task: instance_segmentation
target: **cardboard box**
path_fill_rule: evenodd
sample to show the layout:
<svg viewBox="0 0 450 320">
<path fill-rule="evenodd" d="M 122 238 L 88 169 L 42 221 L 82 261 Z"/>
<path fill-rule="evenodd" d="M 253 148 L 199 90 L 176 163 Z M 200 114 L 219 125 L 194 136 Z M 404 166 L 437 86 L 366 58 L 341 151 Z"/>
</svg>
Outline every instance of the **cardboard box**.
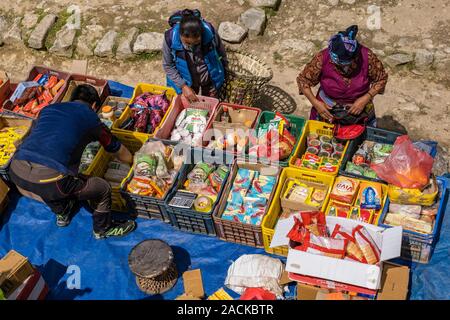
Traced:
<svg viewBox="0 0 450 320">
<path fill-rule="evenodd" d="M 246 133 L 250 129 L 254 128 L 257 118 L 260 112 L 258 109 L 252 109 L 248 107 L 242 106 L 240 107 L 227 104 L 221 104 L 218 108 L 214 117 L 212 125 L 213 129 L 218 130 L 224 135 L 231 130 L 241 130 Z M 226 107 L 228 111 L 231 122 L 228 123 L 220 121 L 221 117 L 224 112 L 223 107 Z M 244 124 L 247 122 L 251 122 L 251 126 L 249 127 Z"/>
<path fill-rule="evenodd" d="M 375 300 L 406 300 L 408 292 L 409 278 L 409 267 L 397 265 L 390 263 L 385 263 L 382 276 L 381 287 L 377 295 L 376 291 L 372 296 L 376 296 Z M 336 296 L 327 296 L 324 291 L 333 292 L 349 291 L 336 288 L 322 288 L 319 286 L 310 285 L 301 283 L 298 283 L 297 288 L 297 300 L 329 300 L 329 298 L 335 298 L 332 300 L 343 300 Z M 350 294 L 350 300 L 361 299 Z M 347 296 L 343 296 L 344 300 Z"/>
<path fill-rule="evenodd" d="M 13 292 L 8 296 L 7 300 L 44 300 L 48 293 L 49 289 L 45 281 L 39 271 L 35 269 L 33 274 L 29 277 Z"/>
<path fill-rule="evenodd" d="M 7 297 L 26 281 L 25 280 L 31 276 L 34 272 L 34 268 L 29 262 L 27 258 L 21 255 L 12 249 L 7 255 L 0 260 L 0 274 L 6 274 L 6 277 L 3 281 L 0 286 L 6 298 Z"/>
<path fill-rule="evenodd" d="M 10 190 L 10 189 L 6 183 L 1 179 L 0 180 L 0 217 L 5 210 L 7 206 L 9 201 L 8 194 Z M 1 276 L 0 278 L 1 280 Z"/>
<path fill-rule="evenodd" d="M 337 223 L 346 228 L 351 230 L 358 225 L 363 225 L 369 233 L 380 249 L 380 263 L 376 265 L 372 265 L 346 260 L 317 255 L 289 248 L 286 266 L 286 270 L 289 272 L 340 282 L 371 289 L 379 289 L 380 287 L 383 261 L 389 260 L 400 256 L 402 237 L 402 227 L 383 228 L 353 220 L 339 217 L 327 216 L 327 228 L 332 231 Z M 289 245 L 289 240 L 286 236 L 294 224 L 294 219 L 291 217 L 278 222 L 270 247 L 276 247 L 284 245 Z"/>
<path fill-rule="evenodd" d="M 326 199 L 326 195 L 328 191 L 328 187 L 326 185 L 322 184 L 305 181 L 297 179 L 288 178 L 284 183 L 280 196 L 280 201 L 282 209 L 287 209 L 297 211 L 319 211 Z M 321 205 L 317 206 L 312 206 L 305 203 L 290 200 L 284 197 L 285 193 L 286 193 L 288 184 L 290 180 L 295 180 L 299 181 L 303 184 L 307 185 L 309 187 L 313 187 L 314 189 L 323 190 L 325 196 L 323 201 Z"/>
<path fill-rule="evenodd" d="M 201 270 L 199 269 L 191 270 L 183 273 L 183 280 L 185 292 L 175 299 L 177 300 L 201 300 L 205 295 L 203 286 Z"/>
</svg>

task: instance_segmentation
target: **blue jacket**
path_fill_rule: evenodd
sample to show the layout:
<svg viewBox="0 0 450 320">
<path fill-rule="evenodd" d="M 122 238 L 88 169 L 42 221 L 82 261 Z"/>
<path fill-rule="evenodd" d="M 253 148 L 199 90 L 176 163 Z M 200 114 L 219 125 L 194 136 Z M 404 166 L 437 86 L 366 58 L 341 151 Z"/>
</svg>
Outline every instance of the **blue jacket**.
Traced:
<svg viewBox="0 0 450 320">
<path fill-rule="evenodd" d="M 217 50 L 217 45 L 215 39 L 215 32 L 212 26 L 206 21 L 202 20 L 203 27 L 202 36 L 202 49 L 204 53 L 204 57 L 212 82 L 217 90 L 221 88 L 225 80 L 225 71 Z M 166 32 L 165 37 L 167 43 L 172 52 L 173 57 L 178 71 L 188 86 L 192 86 L 192 78 L 186 57 L 186 53 L 181 40 L 180 33 L 180 25 L 176 24 L 175 26 Z M 176 85 L 168 76 L 167 78 L 167 85 L 175 89 L 178 94 L 182 92 L 181 88 Z"/>
</svg>

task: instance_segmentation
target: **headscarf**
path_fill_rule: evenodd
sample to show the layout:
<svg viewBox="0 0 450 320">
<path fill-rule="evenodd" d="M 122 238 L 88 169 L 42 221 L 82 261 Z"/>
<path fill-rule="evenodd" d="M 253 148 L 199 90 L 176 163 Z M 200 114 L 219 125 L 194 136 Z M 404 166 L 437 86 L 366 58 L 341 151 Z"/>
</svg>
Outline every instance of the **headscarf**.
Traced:
<svg viewBox="0 0 450 320">
<path fill-rule="evenodd" d="M 347 31 L 341 31 L 335 35 L 330 38 L 328 48 L 330 56 L 333 62 L 339 65 L 348 65 L 352 63 L 353 59 L 357 56 L 360 46 L 356 38 L 358 30 L 358 25 L 352 25 L 345 30 Z"/>
</svg>

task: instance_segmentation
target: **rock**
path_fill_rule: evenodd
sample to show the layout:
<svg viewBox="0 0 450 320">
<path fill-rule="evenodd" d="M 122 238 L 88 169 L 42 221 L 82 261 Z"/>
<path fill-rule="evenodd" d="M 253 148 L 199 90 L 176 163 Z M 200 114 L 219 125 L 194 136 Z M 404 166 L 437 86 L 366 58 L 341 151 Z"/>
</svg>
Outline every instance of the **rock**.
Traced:
<svg viewBox="0 0 450 320">
<path fill-rule="evenodd" d="M 49 50 L 49 52 L 53 53 L 58 56 L 68 57 L 68 58 L 72 57 L 74 48 L 73 44 L 75 39 L 77 30 L 73 28 L 68 28 L 66 24 L 61 30 L 57 32 L 55 41 L 52 46 Z"/>
<path fill-rule="evenodd" d="M 420 107 L 415 104 L 414 102 L 410 102 L 408 103 L 402 104 L 400 107 L 401 110 L 412 112 L 420 112 Z"/>
<path fill-rule="evenodd" d="M 298 39 L 287 39 L 283 41 L 282 41 L 280 45 L 280 50 L 285 52 L 288 54 L 292 53 L 299 54 L 304 56 L 308 56 L 312 55 L 315 49 L 315 44 L 309 41 Z"/>
<path fill-rule="evenodd" d="M 121 39 L 117 49 L 116 56 L 117 57 L 123 59 L 128 58 L 133 56 L 133 46 L 139 31 L 136 27 L 131 27 L 133 28 L 128 29 L 125 36 Z"/>
<path fill-rule="evenodd" d="M 240 6 L 243 6 L 245 3 L 245 1 L 243 0 L 237 0 L 237 1 Z"/>
<path fill-rule="evenodd" d="M 164 34 L 155 32 L 150 32 L 148 33 L 143 33 L 138 36 L 134 44 L 133 48 L 133 52 L 136 54 L 156 52 L 162 51 L 162 47 L 164 39 Z"/>
<path fill-rule="evenodd" d="M 92 56 L 95 47 L 97 42 L 102 36 L 104 32 L 104 28 L 99 25 L 88 25 L 82 30 L 82 34 L 78 37 L 77 42 L 76 51 L 78 55 L 85 56 Z"/>
<path fill-rule="evenodd" d="M 95 49 L 94 52 L 95 55 L 101 57 L 113 57 L 114 55 L 113 50 L 115 42 L 117 35 L 118 35 L 116 31 L 111 30 L 106 33 L 103 37 L 97 44 Z"/>
<path fill-rule="evenodd" d="M 277 9 L 281 1 L 282 0 L 249 0 L 250 5 L 253 7 L 261 7 L 268 8 Z"/>
<path fill-rule="evenodd" d="M 356 0 L 341 0 L 342 2 L 346 4 L 351 4 L 349 5 L 354 4 L 355 4 Z"/>
<path fill-rule="evenodd" d="M 22 40 L 21 29 L 20 27 L 22 18 L 20 17 L 16 17 L 18 18 L 15 18 L 13 23 L 9 30 L 7 31 L 5 37 L 4 35 L 3 41 L 10 44 L 17 43 L 23 43 Z"/>
<path fill-rule="evenodd" d="M 433 53 L 425 49 L 418 49 L 417 51 L 416 49 L 415 60 L 415 66 L 420 69 L 423 69 L 429 67 L 433 63 L 434 57 Z"/>
<path fill-rule="evenodd" d="M 385 52 L 383 50 L 373 49 L 373 51 L 372 49 L 373 53 L 379 57 L 383 57 L 385 56 Z"/>
<path fill-rule="evenodd" d="M 0 17 L 0 35 L 3 35 L 6 31 L 7 33 L 8 27 L 8 23 L 5 17 L 1 16 Z"/>
<path fill-rule="evenodd" d="M 448 152 L 440 146 L 438 144 L 436 158 L 435 156 L 432 171 L 436 176 L 440 176 L 443 175 L 448 174 L 450 168 L 449 167 L 449 160 L 450 158 Z"/>
<path fill-rule="evenodd" d="M 218 31 L 219 36 L 224 40 L 231 43 L 241 43 L 244 39 L 247 34 L 247 30 L 245 29 L 241 26 L 237 24 L 227 21 L 226 22 L 222 22 L 219 26 Z"/>
<path fill-rule="evenodd" d="M 32 32 L 28 40 L 28 47 L 36 49 L 40 49 L 44 48 L 45 40 L 49 31 L 56 21 L 57 20 L 57 16 L 53 14 L 48 14 L 40 21 L 36 27 Z"/>
<path fill-rule="evenodd" d="M 36 25 L 38 21 L 39 17 L 37 14 L 32 13 L 29 13 L 25 14 L 21 22 L 23 27 L 27 29 L 31 29 L 36 26 Z"/>
<path fill-rule="evenodd" d="M 242 13 L 239 19 L 239 23 L 241 24 L 249 30 L 248 32 L 250 36 L 254 36 L 263 35 L 266 23 L 266 15 L 264 10 L 260 8 L 251 8 L 243 13 Z"/>
<path fill-rule="evenodd" d="M 398 53 L 388 56 L 385 60 L 385 61 L 388 65 L 392 67 L 397 67 L 395 66 L 406 64 L 413 61 L 414 60 L 412 56 L 413 55 L 408 54 Z"/>
<path fill-rule="evenodd" d="M 430 39 L 424 39 L 422 42 L 426 49 L 432 50 L 434 48 L 433 41 Z"/>
<path fill-rule="evenodd" d="M 339 0 L 328 0 L 328 2 L 331 6 L 335 6 L 339 4 Z"/>
</svg>

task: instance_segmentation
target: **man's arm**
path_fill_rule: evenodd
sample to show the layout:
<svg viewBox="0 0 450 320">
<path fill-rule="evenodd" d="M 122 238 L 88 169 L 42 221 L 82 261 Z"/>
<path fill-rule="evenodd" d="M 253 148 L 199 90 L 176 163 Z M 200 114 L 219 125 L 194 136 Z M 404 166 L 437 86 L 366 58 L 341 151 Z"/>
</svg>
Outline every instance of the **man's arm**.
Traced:
<svg viewBox="0 0 450 320">
<path fill-rule="evenodd" d="M 121 143 L 102 122 L 101 124 L 93 129 L 94 140 L 99 142 L 105 150 L 106 152 L 111 153 L 120 161 L 125 163 L 132 164 L 133 162 L 133 157 L 130 151 L 123 145 Z"/>
</svg>

